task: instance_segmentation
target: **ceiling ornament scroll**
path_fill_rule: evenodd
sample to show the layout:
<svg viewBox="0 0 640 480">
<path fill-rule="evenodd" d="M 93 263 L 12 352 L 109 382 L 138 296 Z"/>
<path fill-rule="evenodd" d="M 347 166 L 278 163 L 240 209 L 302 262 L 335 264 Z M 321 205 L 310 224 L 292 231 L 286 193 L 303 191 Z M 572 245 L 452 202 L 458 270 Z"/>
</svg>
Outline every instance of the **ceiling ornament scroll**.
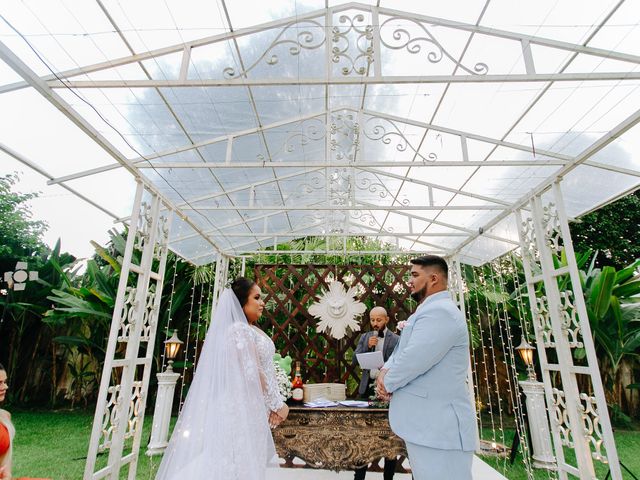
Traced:
<svg viewBox="0 0 640 480">
<path fill-rule="evenodd" d="M 428 61 L 433 64 L 440 63 L 444 58 L 448 59 L 459 68 L 472 75 L 484 75 L 488 73 L 489 69 L 487 64 L 479 62 L 471 67 L 466 66 L 460 62 L 442 45 L 425 25 L 413 19 L 406 17 L 394 16 L 385 20 L 380 26 L 380 39 L 381 45 L 393 50 L 401 50 L 405 49 L 409 54 L 420 54 L 424 48 L 427 52 L 426 56 Z M 411 32 L 406 27 L 393 27 L 393 22 L 405 25 L 407 22 L 415 26 L 425 34 L 424 36 L 412 36 Z M 386 26 L 388 30 L 394 29 L 390 35 L 383 35 Z"/>
<path fill-rule="evenodd" d="M 372 116 L 365 121 L 365 126 L 362 132 L 368 140 L 379 141 L 386 145 L 390 145 L 395 142 L 395 148 L 400 152 L 404 152 L 410 150 L 425 163 L 437 161 L 437 154 L 430 152 L 425 155 L 419 153 L 418 149 L 412 145 L 395 121 L 382 117 Z"/>
<path fill-rule="evenodd" d="M 320 48 L 325 42 L 325 29 L 319 22 L 312 20 L 306 20 L 299 22 L 293 22 L 285 26 L 264 52 L 247 68 L 241 71 L 237 72 L 234 67 L 228 67 L 223 70 L 224 77 L 228 79 L 235 79 L 243 77 L 263 61 L 270 66 L 274 66 L 278 64 L 280 60 L 279 54 L 274 52 L 288 49 L 289 56 L 298 56 L 304 50 L 314 50 Z M 318 35 L 315 34 L 316 31 L 322 33 Z"/>
<path fill-rule="evenodd" d="M 369 24 L 364 24 L 366 17 L 362 14 L 358 14 L 351 17 L 345 15 L 341 15 L 338 20 L 340 24 L 344 24 L 344 27 L 336 26 L 332 27 L 332 41 L 334 44 L 331 53 L 332 62 L 338 64 L 347 62 L 340 70 L 343 76 L 347 76 L 353 73 L 357 75 L 367 75 L 369 67 L 374 61 L 373 26 Z"/>
</svg>

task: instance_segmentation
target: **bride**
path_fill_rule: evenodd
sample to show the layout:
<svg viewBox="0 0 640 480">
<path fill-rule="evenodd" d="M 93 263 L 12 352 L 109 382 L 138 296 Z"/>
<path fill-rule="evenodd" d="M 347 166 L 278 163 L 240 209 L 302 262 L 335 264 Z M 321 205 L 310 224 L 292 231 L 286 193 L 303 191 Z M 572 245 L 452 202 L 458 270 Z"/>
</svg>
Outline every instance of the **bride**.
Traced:
<svg viewBox="0 0 640 480">
<path fill-rule="evenodd" d="M 264 307 L 259 286 L 253 281 L 240 277 L 233 282 L 230 289 L 225 289 L 221 295 L 206 337 L 196 373 L 155 480 L 201 479 L 230 480 L 261 480 L 265 478 L 267 466 L 277 466 L 277 457 L 270 428 L 274 428 L 287 418 L 288 408 L 280 396 L 273 365 L 274 345 L 271 339 L 255 325 Z"/>
</svg>

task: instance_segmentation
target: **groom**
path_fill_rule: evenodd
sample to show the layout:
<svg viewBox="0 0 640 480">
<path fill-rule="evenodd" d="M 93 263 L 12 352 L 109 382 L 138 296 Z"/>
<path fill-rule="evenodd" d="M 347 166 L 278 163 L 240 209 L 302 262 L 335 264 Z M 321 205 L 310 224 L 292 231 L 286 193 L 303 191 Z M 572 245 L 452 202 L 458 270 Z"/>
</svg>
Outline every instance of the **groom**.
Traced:
<svg viewBox="0 0 640 480">
<path fill-rule="evenodd" d="M 452 300 L 447 288 L 448 265 L 442 257 L 428 255 L 413 259 L 409 284 L 411 295 L 418 303 L 417 310 L 408 320 L 403 330 L 398 347 L 381 371 L 376 380 L 376 393 L 383 399 L 390 399 L 389 419 L 392 430 L 405 441 L 409 459 L 415 480 L 447 479 L 456 480 L 470 480 L 473 453 L 477 446 L 476 418 L 466 381 L 469 364 L 469 339 L 464 317 Z"/>
</svg>

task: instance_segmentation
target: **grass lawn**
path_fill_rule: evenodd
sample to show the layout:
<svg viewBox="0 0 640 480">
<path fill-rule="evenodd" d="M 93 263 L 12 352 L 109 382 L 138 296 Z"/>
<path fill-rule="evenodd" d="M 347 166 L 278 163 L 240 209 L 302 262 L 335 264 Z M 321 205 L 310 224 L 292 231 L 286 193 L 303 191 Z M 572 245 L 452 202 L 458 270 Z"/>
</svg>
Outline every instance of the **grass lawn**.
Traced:
<svg viewBox="0 0 640 480">
<path fill-rule="evenodd" d="M 14 476 L 46 477 L 56 480 L 78 480 L 82 478 L 93 416 L 93 413 L 81 412 L 58 411 L 56 412 L 14 412 L 13 417 L 17 432 L 14 453 Z M 640 479 L 640 431 L 619 431 L 615 435 L 621 461 Z M 147 416 L 142 439 L 142 450 L 138 467 L 137 479 L 152 480 L 159 464 L 159 457 L 150 458 L 143 454 L 149 439 L 151 418 Z M 507 461 L 486 457 L 482 458 L 509 479 L 528 479 L 527 474 L 520 454 L 512 467 Z M 556 477 L 543 471 L 535 471 L 535 478 L 542 480 Z M 514 432 L 506 429 L 504 443 L 510 447 Z M 599 479 L 604 479 L 607 471 L 606 466 L 598 465 L 597 471 Z M 631 475 L 625 474 L 622 478 L 632 480 Z M 106 453 L 102 458 L 102 463 L 106 462 Z"/>
</svg>

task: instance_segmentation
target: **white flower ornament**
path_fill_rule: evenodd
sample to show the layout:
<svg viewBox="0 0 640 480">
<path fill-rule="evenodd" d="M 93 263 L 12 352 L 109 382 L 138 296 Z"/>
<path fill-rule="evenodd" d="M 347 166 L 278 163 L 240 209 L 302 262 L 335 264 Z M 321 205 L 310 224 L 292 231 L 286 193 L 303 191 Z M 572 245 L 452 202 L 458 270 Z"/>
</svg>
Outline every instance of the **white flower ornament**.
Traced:
<svg viewBox="0 0 640 480">
<path fill-rule="evenodd" d="M 334 281 L 329 284 L 329 289 L 321 295 L 317 303 L 312 304 L 309 308 L 309 313 L 320 320 L 317 325 L 318 332 L 326 332 L 334 338 L 339 339 L 343 338 L 346 333 L 346 329 L 349 328 L 353 331 L 360 331 L 360 326 L 357 317 L 361 316 L 366 310 L 366 306 L 354 298 L 357 291 L 354 286 L 345 291 L 344 284 Z"/>
</svg>

